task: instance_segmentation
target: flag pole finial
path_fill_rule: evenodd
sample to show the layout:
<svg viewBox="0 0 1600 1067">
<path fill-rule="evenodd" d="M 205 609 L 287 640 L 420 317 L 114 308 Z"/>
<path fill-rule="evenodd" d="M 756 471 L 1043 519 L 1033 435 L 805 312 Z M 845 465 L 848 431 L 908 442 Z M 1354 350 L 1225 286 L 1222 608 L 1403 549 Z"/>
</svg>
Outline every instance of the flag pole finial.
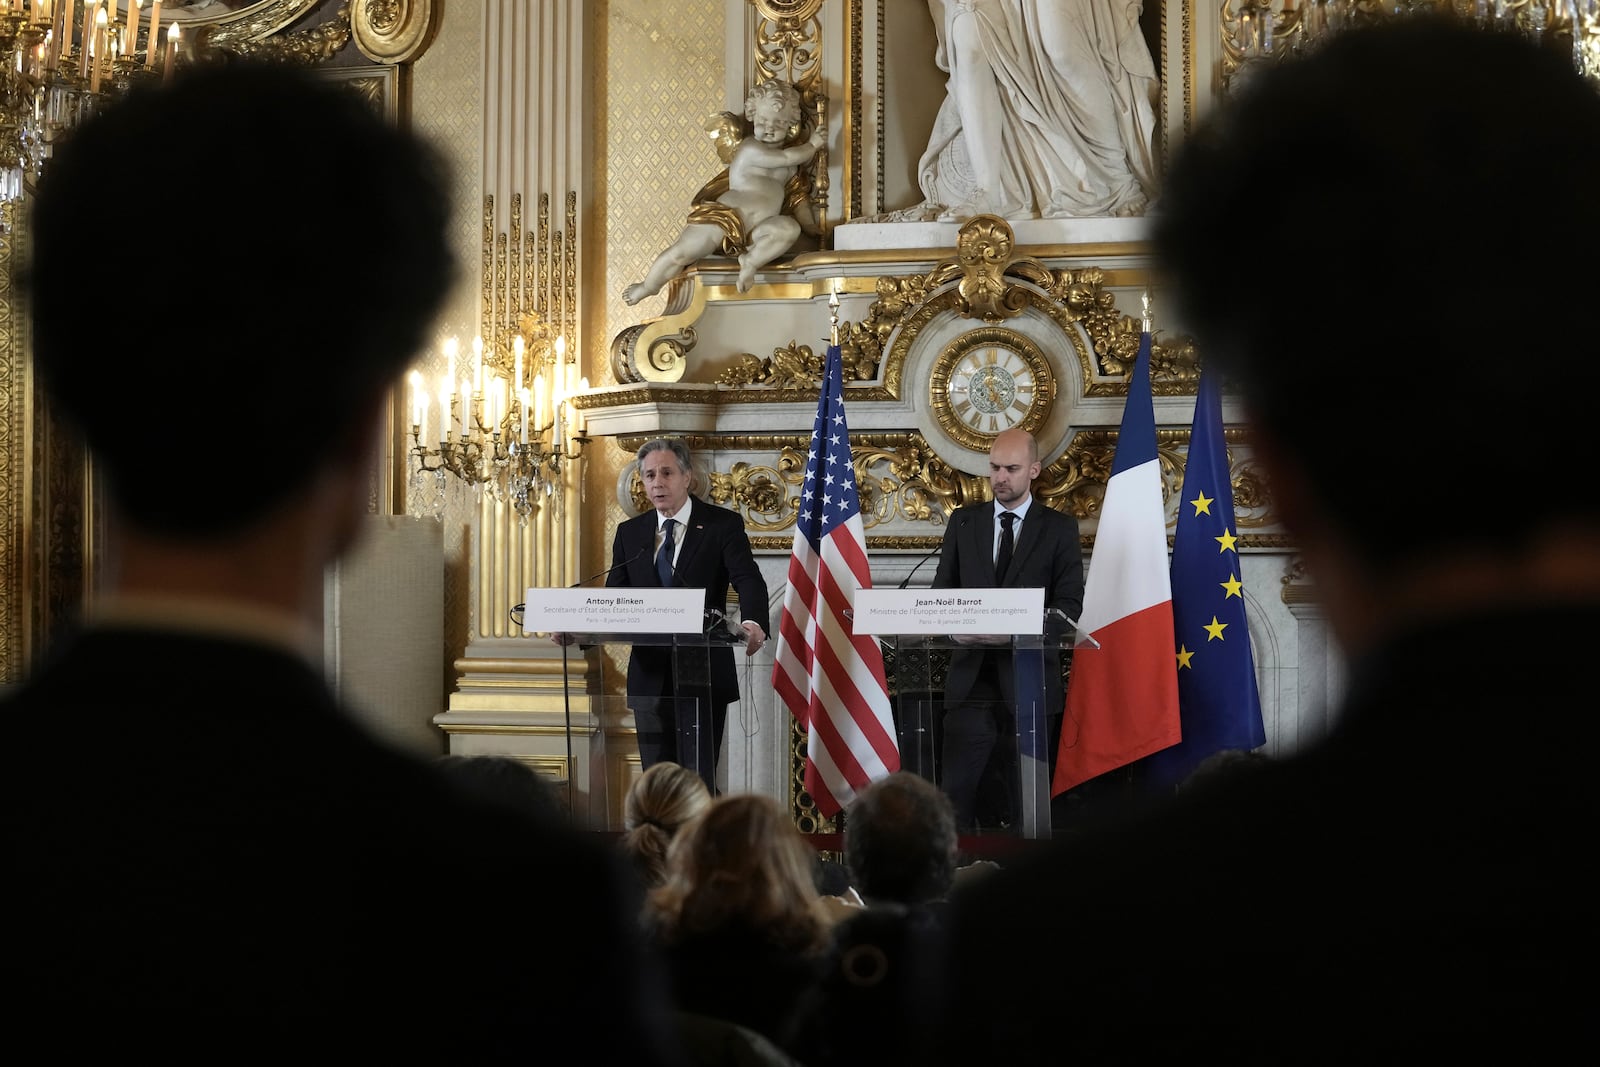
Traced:
<svg viewBox="0 0 1600 1067">
<path fill-rule="evenodd" d="M 829 302 L 830 314 L 830 344 L 839 345 L 839 316 L 838 311 L 840 304 L 838 283 L 835 279 L 832 284 L 832 289 Z"/>
<path fill-rule="evenodd" d="M 1151 295 L 1150 291 L 1147 287 L 1143 292 L 1142 297 L 1142 328 L 1144 332 L 1149 333 L 1152 329 L 1151 302 Z"/>
</svg>

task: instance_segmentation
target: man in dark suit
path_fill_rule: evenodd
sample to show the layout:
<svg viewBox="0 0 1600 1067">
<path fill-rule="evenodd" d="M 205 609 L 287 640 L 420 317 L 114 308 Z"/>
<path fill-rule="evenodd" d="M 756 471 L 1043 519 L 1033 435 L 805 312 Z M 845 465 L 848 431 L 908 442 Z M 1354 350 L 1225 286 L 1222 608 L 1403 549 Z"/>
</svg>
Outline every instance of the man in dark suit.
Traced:
<svg viewBox="0 0 1600 1067">
<path fill-rule="evenodd" d="M 0 838 L 7 906 L 0 942 L 10 1018 L 50 1029 L 50 1059 L 283 1062 L 314 1053 L 352 1062 L 506 1062 L 528 1058 L 532 1035 L 560 1031 L 583 1041 L 595 1062 L 663 1062 L 667 1018 L 634 922 L 639 901 L 610 849 L 551 816 L 540 820 L 473 796 L 426 763 L 370 736 L 324 681 L 320 636 L 324 573 L 360 532 L 388 400 L 455 278 L 446 169 L 426 145 L 384 121 L 363 97 L 293 66 L 239 63 L 205 66 L 111 102 L 57 145 L 33 203 L 28 291 L 35 363 L 55 413 L 83 431 L 108 501 L 106 566 L 82 631 L 60 642 L 0 707 L 10 757 L 0 781 Z M 118 280 L 130 308 L 155 308 L 177 278 L 215 282 L 147 324 L 86 311 L 85 268 L 105 243 L 106 176 L 130 175 L 149 190 L 204 186 L 272 216 L 138 241 L 137 268 Z M 540 959 L 495 935 L 497 910 L 533 932 Z M 348 224 L 319 207 L 330 196 L 350 199 Z"/>
<path fill-rule="evenodd" d="M 722 624 L 730 585 L 737 593 L 746 656 L 753 655 L 764 645 L 768 631 L 768 588 L 756 562 L 740 515 L 691 496 L 692 464 L 688 447 L 680 438 L 648 440 L 637 452 L 638 473 L 653 509 L 619 524 L 614 538 L 608 586 L 704 588 L 709 635 L 714 638 L 727 630 Z M 715 791 L 715 761 L 721 745 L 728 705 L 740 697 L 732 647 L 725 645 L 675 647 L 635 643 L 628 665 L 627 698 L 636 722 L 642 764 L 645 769 L 665 759 L 695 768 Z"/>
<path fill-rule="evenodd" d="M 1065 619 L 1076 620 L 1081 610 L 1083 587 L 1082 553 L 1076 520 L 1031 498 L 1031 487 L 1041 470 L 1037 441 L 1024 430 L 1003 431 L 991 445 L 989 465 L 993 501 L 958 508 L 947 525 L 933 588 L 995 587 L 1045 589 L 1046 636 L 1053 639 L 1061 635 Z M 1018 699 L 1037 699 L 1040 689 L 1035 675 L 1042 657 L 1044 715 L 1059 718 L 1064 708 L 1059 653 L 1047 649 L 1041 658 L 1029 653 L 1029 670 L 1016 670 L 1023 657 L 999 648 L 969 648 L 952 652 L 947 672 L 940 781 L 953 802 L 961 830 L 972 830 L 977 824 L 980 788 L 997 799 L 1001 821 L 1015 818 L 1010 805 L 1019 790 L 1016 737 Z M 1016 679 L 1034 680 L 1023 694 L 1015 691 Z"/>
<path fill-rule="evenodd" d="M 1302 553 L 1348 667 L 1329 736 L 1264 762 L 1211 773 L 1176 795 L 1008 864 L 952 908 L 947 1011 L 933 1038 L 939 1063 L 1167 1064 L 1201 1056 L 1231 1065 L 1592 1061 L 1600 1050 L 1587 974 L 1595 962 L 1595 765 L 1595 650 L 1600 647 L 1600 497 L 1587 486 L 1600 372 L 1591 331 L 1571 319 L 1600 292 L 1600 261 L 1572 250 L 1600 248 L 1600 91 L 1574 69 L 1571 52 L 1462 20 L 1416 15 L 1343 30 L 1261 69 L 1180 145 L 1165 181 L 1153 246 L 1205 365 L 1238 387 L 1273 507 Z M 1538 353 L 1538 403 L 1505 395 L 1518 360 Z M 1354 284 L 1365 306 L 1416 312 L 1339 330 Z M 1485 222 L 1485 204 L 1505 204 L 1522 189 L 1539 215 Z M 1519 435 L 1484 449 L 1484 426 L 1528 415 Z M 1536 300 L 1497 291 L 1496 282 L 1520 273 L 1537 276 Z M 1240 298 L 1282 284 L 1269 299 Z"/>
</svg>

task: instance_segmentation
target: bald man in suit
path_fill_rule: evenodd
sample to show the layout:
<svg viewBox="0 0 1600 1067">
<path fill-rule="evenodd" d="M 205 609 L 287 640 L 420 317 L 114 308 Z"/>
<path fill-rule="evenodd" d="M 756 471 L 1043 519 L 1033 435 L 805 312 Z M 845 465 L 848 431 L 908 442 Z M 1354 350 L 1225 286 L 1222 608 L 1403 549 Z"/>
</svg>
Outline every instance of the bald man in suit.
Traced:
<svg viewBox="0 0 1600 1067">
<path fill-rule="evenodd" d="M 1061 616 L 1076 620 L 1081 610 L 1084 572 L 1077 520 L 1031 498 L 1031 487 L 1041 470 L 1037 441 L 1028 432 L 1013 429 L 1000 433 L 991 446 L 989 468 L 994 500 L 956 509 L 947 526 L 933 588 L 1044 588 L 1046 613 L 1052 621 L 1046 636 L 1058 634 Z M 958 824 L 963 831 L 976 828 L 980 785 L 991 775 L 1010 798 L 1018 791 L 1016 748 L 1017 702 L 1013 656 L 1008 648 L 974 648 L 953 651 L 947 673 L 940 780 L 956 809 Z M 1044 655 L 1044 698 L 1046 715 L 1059 716 L 1064 704 L 1059 654 Z M 1002 557 L 1008 524 L 1012 543 L 1008 560 Z"/>
</svg>

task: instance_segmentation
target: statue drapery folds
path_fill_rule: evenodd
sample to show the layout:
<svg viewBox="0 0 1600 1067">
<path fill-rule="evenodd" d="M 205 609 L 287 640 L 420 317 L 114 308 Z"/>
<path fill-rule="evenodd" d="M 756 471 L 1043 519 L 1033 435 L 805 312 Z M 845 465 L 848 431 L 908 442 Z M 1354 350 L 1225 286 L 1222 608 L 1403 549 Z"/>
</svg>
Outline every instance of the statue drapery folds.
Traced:
<svg viewBox="0 0 1600 1067">
<path fill-rule="evenodd" d="M 937 35 L 936 63 L 948 73 L 947 92 L 917 171 L 925 202 L 897 214 L 900 220 L 960 221 L 985 212 L 1009 219 L 1140 215 L 1156 193 L 1156 170 L 1153 150 L 1158 75 L 1139 22 L 1142 5 L 1136 0 L 928 0 Z"/>
</svg>

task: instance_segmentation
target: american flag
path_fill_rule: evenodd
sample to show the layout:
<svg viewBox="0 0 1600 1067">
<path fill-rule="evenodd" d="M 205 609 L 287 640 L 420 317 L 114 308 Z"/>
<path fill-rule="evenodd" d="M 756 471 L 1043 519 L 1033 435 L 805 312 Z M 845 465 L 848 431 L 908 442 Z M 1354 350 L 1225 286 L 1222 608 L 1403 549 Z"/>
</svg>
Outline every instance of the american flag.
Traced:
<svg viewBox="0 0 1600 1067">
<path fill-rule="evenodd" d="M 854 635 L 852 617 L 856 589 L 872 587 L 844 409 L 841 348 L 833 344 L 829 350 L 799 501 L 795 534 L 772 679 L 778 697 L 808 732 L 805 786 L 823 817 L 835 815 L 866 785 L 900 768 L 881 648 L 871 635 Z"/>
</svg>

